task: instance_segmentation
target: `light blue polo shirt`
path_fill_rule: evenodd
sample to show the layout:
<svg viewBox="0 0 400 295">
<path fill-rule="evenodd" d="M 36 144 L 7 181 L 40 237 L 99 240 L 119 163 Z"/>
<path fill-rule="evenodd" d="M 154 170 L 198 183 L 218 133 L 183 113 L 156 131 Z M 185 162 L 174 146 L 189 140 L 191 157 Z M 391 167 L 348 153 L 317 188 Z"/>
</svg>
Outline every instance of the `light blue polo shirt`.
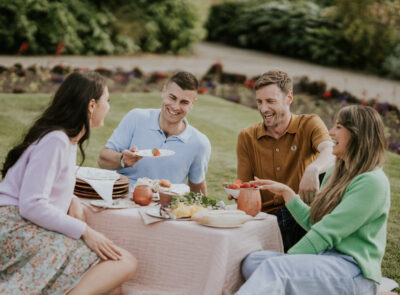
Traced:
<svg viewBox="0 0 400 295">
<path fill-rule="evenodd" d="M 177 136 L 171 136 L 167 138 L 159 125 L 159 121 L 160 109 L 133 109 L 124 117 L 107 142 L 106 147 L 110 148 L 118 152 L 136 146 L 139 150 L 156 148 L 161 149 L 166 149 L 175 151 L 175 155 L 159 158 L 143 158 L 133 166 L 118 170 L 118 172 L 130 178 L 131 185 L 135 184 L 138 178 L 145 177 L 153 179 L 167 179 L 176 184 L 186 183 L 187 177 L 193 183 L 197 184 L 201 182 L 205 179 L 206 174 L 211 151 L 211 145 L 207 137 L 189 124 L 185 118 L 186 127 L 184 131 Z"/>
</svg>

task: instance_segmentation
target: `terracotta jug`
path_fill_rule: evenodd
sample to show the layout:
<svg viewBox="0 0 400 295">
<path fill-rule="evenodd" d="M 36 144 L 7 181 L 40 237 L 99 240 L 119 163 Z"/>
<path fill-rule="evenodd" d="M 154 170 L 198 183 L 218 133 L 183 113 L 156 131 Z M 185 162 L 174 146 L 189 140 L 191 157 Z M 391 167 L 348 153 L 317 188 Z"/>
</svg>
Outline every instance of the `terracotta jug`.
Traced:
<svg viewBox="0 0 400 295">
<path fill-rule="evenodd" d="M 257 215 L 261 210 L 261 197 L 259 189 L 255 188 L 246 188 L 244 189 L 240 189 L 240 192 L 238 197 L 237 206 L 238 209 L 243 211 L 247 214 L 253 216 L 253 217 Z"/>
<path fill-rule="evenodd" d="M 133 195 L 133 201 L 138 204 L 144 206 L 146 206 L 150 204 L 152 200 L 153 196 L 152 190 L 151 190 L 150 186 L 144 185 L 137 185 L 134 190 Z"/>
</svg>

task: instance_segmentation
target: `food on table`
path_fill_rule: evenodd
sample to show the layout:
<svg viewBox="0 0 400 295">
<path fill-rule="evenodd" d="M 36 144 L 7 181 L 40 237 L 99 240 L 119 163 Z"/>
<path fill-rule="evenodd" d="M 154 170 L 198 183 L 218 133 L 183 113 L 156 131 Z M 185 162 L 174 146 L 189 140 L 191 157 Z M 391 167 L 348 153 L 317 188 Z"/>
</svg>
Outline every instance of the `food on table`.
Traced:
<svg viewBox="0 0 400 295">
<path fill-rule="evenodd" d="M 240 210 L 214 210 L 210 211 L 204 212 L 206 211 L 198 212 L 192 216 L 192 220 L 196 221 L 202 224 L 214 226 L 219 227 L 232 227 L 240 225 L 248 221 L 254 219 L 248 215 L 244 212 Z"/>
<path fill-rule="evenodd" d="M 136 185 L 133 194 L 133 201 L 137 204 L 142 206 L 146 206 L 148 205 L 152 202 L 153 194 L 152 190 L 151 190 L 150 186 L 146 185 Z"/>
<path fill-rule="evenodd" d="M 171 183 L 170 181 L 166 179 L 163 179 L 159 181 L 160 186 L 164 187 L 169 188 L 171 187 Z"/>
<path fill-rule="evenodd" d="M 250 187 L 256 188 L 259 187 L 255 184 L 251 184 L 248 182 L 242 182 L 242 180 L 238 179 L 231 183 L 227 182 L 222 183 L 223 187 L 230 189 L 251 188 Z"/>
<path fill-rule="evenodd" d="M 255 188 L 259 187 L 255 184 L 251 184 L 248 182 L 242 182 L 242 180 L 238 179 L 233 182 L 223 182 L 222 184 L 227 194 L 231 196 L 235 199 L 238 199 L 239 195 L 240 189 Z"/>
<path fill-rule="evenodd" d="M 151 187 L 152 191 L 156 193 L 161 191 L 168 192 L 170 191 L 171 184 L 169 180 L 165 179 L 160 180 L 156 179 L 153 180 L 149 178 L 145 177 L 141 178 L 138 178 L 136 185 L 147 185 Z"/>
<path fill-rule="evenodd" d="M 141 178 L 138 178 L 136 184 L 137 185 L 147 185 L 151 187 L 153 186 L 154 182 L 152 179 L 145 177 Z"/>
<path fill-rule="evenodd" d="M 155 156 L 156 157 L 161 155 L 160 150 L 156 148 L 153 148 L 152 151 L 153 156 Z"/>
<path fill-rule="evenodd" d="M 179 218 L 182 217 L 190 217 L 194 214 L 201 211 L 208 211 L 207 209 L 197 204 L 189 205 L 183 203 L 179 203 L 176 208 L 172 209 L 171 212 L 173 215 Z"/>
<path fill-rule="evenodd" d="M 200 193 L 189 192 L 181 196 L 173 197 L 170 203 L 165 206 L 161 206 L 160 211 L 160 215 L 167 214 L 171 214 L 177 217 L 190 217 L 194 214 L 201 211 L 207 211 L 207 208 L 213 208 L 213 209 L 217 208 L 217 201 L 213 199 L 207 197 Z"/>
</svg>

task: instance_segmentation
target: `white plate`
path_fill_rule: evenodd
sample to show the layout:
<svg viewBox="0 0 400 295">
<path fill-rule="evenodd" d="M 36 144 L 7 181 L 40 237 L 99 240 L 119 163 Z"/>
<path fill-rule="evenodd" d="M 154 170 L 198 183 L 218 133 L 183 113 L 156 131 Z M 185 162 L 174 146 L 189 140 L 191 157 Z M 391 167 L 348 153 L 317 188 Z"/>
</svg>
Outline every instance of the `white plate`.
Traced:
<svg viewBox="0 0 400 295">
<path fill-rule="evenodd" d="M 117 200 L 115 200 L 114 199 L 113 204 L 110 205 L 109 203 L 104 200 L 94 200 L 90 202 L 90 204 L 97 207 L 115 209 L 122 209 L 130 207 L 128 203 Z"/>
<path fill-rule="evenodd" d="M 240 227 L 244 224 L 240 224 L 228 226 L 222 226 L 210 224 L 206 224 L 198 222 L 198 224 L 209 227 L 218 228 L 227 228 L 225 229 L 234 228 Z"/>
<path fill-rule="evenodd" d="M 136 154 L 136 155 L 147 158 L 158 158 L 162 157 L 171 156 L 175 154 L 175 151 L 164 149 L 159 149 L 160 153 L 160 155 L 158 156 L 154 156 L 152 153 L 152 149 L 146 149 L 144 150 L 140 150 L 134 153 Z"/>
<path fill-rule="evenodd" d="M 89 167 L 77 167 L 76 174 L 77 177 L 81 179 L 102 180 L 116 180 L 120 178 L 120 176 L 116 171 Z"/>
<path fill-rule="evenodd" d="M 157 207 L 150 208 L 146 210 L 145 209 L 145 213 L 149 215 L 150 216 L 163 219 L 170 219 L 170 217 L 168 216 L 161 216 L 160 213 L 160 207 L 157 206 Z M 190 217 L 178 217 L 175 219 L 190 219 Z"/>
</svg>

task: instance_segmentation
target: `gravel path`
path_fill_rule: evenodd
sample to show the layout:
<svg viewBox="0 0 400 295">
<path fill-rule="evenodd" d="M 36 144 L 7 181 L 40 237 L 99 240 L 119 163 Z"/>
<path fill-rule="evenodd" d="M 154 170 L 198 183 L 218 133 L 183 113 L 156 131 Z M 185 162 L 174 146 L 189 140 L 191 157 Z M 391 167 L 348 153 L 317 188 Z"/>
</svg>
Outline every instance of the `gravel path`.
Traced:
<svg viewBox="0 0 400 295">
<path fill-rule="evenodd" d="M 155 71 L 169 71 L 181 69 L 190 71 L 199 76 L 203 75 L 214 62 L 218 61 L 222 62 L 225 71 L 245 74 L 249 77 L 260 74 L 274 68 L 279 68 L 294 76 L 306 75 L 312 80 L 325 80 L 329 87 L 335 87 L 341 90 L 346 90 L 360 98 L 377 98 L 383 101 L 395 104 L 400 108 L 400 82 L 352 71 L 321 66 L 293 59 L 252 50 L 240 49 L 213 43 L 204 42 L 195 45 L 193 55 L 182 56 L 145 54 L 133 56 L 88 57 L 84 56 L 62 56 L 58 57 L 46 56 L 29 57 L 15 56 L 0 56 L 0 65 L 10 66 L 17 62 L 26 66 L 34 64 L 50 67 L 62 63 L 75 67 L 85 67 L 92 69 L 101 66 L 108 68 L 115 68 L 120 67 L 127 70 L 137 66 L 147 73 Z"/>
</svg>

